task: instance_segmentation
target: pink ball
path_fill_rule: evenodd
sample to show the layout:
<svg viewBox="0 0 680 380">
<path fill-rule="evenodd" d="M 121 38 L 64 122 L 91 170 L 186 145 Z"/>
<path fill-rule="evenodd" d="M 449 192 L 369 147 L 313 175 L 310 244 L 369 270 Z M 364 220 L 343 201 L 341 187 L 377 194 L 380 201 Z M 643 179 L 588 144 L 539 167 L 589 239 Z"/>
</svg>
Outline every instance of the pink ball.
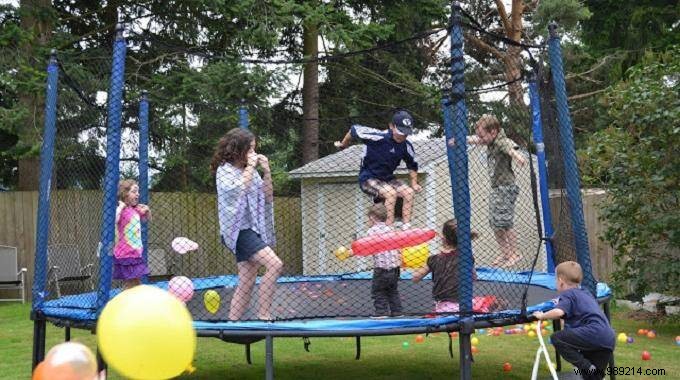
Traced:
<svg viewBox="0 0 680 380">
<path fill-rule="evenodd" d="M 189 301 L 193 297 L 194 291 L 194 286 L 191 280 L 184 276 L 176 276 L 171 279 L 168 284 L 168 291 L 182 301 L 185 302 Z"/>
</svg>

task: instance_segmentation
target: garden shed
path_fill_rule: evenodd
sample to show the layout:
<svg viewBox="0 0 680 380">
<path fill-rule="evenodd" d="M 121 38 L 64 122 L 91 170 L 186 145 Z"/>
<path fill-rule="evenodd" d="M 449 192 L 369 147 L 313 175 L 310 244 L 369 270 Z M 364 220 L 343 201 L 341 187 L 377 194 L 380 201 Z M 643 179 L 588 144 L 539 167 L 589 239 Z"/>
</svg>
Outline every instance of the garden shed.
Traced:
<svg viewBox="0 0 680 380">
<path fill-rule="evenodd" d="M 303 273 L 307 275 L 354 272 L 371 268 L 369 258 L 353 258 L 343 261 L 338 260 L 332 252 L 340 245 L 348 246 L 353 240 L 367 231 L 367 210 L 373 203 L 372 198 L 360 191 L 357 180 L 365 145 L 354 145 L 346 149 L 311 162 L 290 172 L 291 177 L 301 180 L 302 247 Z M 439 231 L 443 222 L 453 217 L 451 189 L 445 142 L 443 138 L 412 141 L 419 166 L 419 182 L 424 190 L 416 196 L 411 224 L 415 228 L 432 228 Z M 477 266 L 488 266 L 500 251 L 488 223 L 488 204 L 490 189 L 486 146 L 469 146 L 468 157 L 472 214 L 472 228 L 481 234 L 473 243 L 473 252 Z M 532 197 L 529 164 L 522 167 L 513 165 L 520 191 L 515 208 L 515 228 L 518 239 L 518 252 L 524 257 L 513 269 L 522 270 L 530 268 L 540 240 L 537 230 L 536 214 Z M 396 171 L 397 177 L 408 183 L 408 173 L 403 163 Z M 536 269 L 545 270 L 545 251 L 542 247 Z M 430 242 L 430 254 L 436 252 L 440 247 L 437 238 Z"/>
</svg>

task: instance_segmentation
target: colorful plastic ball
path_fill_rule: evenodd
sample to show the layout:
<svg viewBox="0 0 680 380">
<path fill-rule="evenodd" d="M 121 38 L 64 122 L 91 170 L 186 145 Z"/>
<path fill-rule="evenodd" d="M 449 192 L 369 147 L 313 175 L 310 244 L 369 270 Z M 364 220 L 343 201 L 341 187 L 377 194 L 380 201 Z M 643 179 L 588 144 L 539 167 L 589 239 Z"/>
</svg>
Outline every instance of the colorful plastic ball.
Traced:
<svg viewBox="0 0 680 380">
<path fill-rule="evenodd" d="M 449 336 L 453 338 L 458 337 L 458 332 L 454 331 L 452 332 L 451 333 L 450 331 Z"/>
<path fill-rule="evenodd" d="M 402 347 L 404 348 L 408 348 L 409 347 L 409 343 L 405 341 L 405 342 L 402 343 Z"/>
<path fill-rule="evenodd" d="M 475 337 L 472 337 L 471 341 L 472 345 L 477 345 L 479 343 L 479 339 Z"/>
<path fill-rule="evenodd" d="M 478 332 L 480 334 L 485 334 L 486 330 L 484 329 L 479 329 Z"/>
<path fill-rule="evenodd" d="M 94 355 L 89 348 L 80 343 L 74 342 L 66 342 L 54 346 L 47 354 L 44 361 L 37 366 L 33 374 L 32 380 L 93 380 L 97 374 L 97 363 Z"/>
<path fill-rule="evenodd" d="M 649 332 L 645 329 L 639 329 L 637 333 L 639 335 L 645 335 Z"/>
<path fill-rule="evenodd" d="M 623 343 L 627 342 L 627 335 L 624 333 L 619 333 L 617 337 L 617 341 L 621 343 Z"/>
<path fill-rule="evenodd" d="M 507 362 L 503 364 L 503 371 L 506 372 L 510 372 L 512 369 L 512 367 L 510 363 Z"/>
<path fill-rule="evenodd" d="M 654 331 L 650 331 L 646 334 L 647 338 L 654 339 L 656 337 L 656 333 Z"/>
<path fill-rule="evenodd" d="M 643 361 L 646 361 L 651 360 L 651 354 L 647 351 L 643 351 L 641 357 Z"/>
<path fill-rule="evenodd" d="M 423 335 L 417 335 L 415 338 L 415 342 L 418 343 L 423 343 L 424 341 L 425 340 Z"/>
<path fill-rule="evenodd" d="M 627 342 L 629 344 L 635 343 L 634 342 L 634 340 L 632 336 L 631 337 L 627 337 L 626 343 Z"/>
<path fill-rule="evenodd" d="M 529 330 L 531 331 L 528 331 L 527 335 L 532 338 L 536 336 L 536 334 L 533 330 Z"/>
<path fill-rule="evenodd" d="M 542 323 L 542 327 L 546 327 L 548 325 L 548 321 L 543 321 Z"/>
<path fill-rule="evenodd" d="M 549 334 L 547 330 L 541 330 L 541 334 L 544 336 L 545 336 Z"/>
<path fill-rule="evenodd" d="M 479 350 L 476 346 L 473 345 L 471 348 L 471 349 L 472 354 L 476 354 L 480 351 Z"/>
</svg>

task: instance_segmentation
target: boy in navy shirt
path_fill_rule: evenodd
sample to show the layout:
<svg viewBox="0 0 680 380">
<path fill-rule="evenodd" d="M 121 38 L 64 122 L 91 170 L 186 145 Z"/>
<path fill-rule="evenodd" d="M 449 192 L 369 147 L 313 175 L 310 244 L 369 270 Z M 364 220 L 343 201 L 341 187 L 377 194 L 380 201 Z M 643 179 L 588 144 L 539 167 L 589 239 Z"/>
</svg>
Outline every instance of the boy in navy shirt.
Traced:
<svg viewBox="0 0 680 380">
<path fill-rule="evenodd" d="M 605 316 L 594 297 L 586 290 L 579 288 L 583 275 L 581 267 L 577 262 L 567 261 L 556 266 L 556 280 L 559 297 L 555 308 L 545 313 L 538 311 L 532 315 L 539 320 L 564 318 L 566 328 L 551 335 L 551 341 L 560 355 L 578 369 L 585 380 L 603 378 L 605 369 L 613 352 L 615 343 L 615 334 Z"/>
<path fill-rule="evenodd" d="M 409 113 L 402 110 L 395 113 L 387 131 L 383 131 L 359 125 L 353 125 L 342 141 L 336 141 L 335 146 L 340 149 L 348 147 L 352 139 L 357 139 L 363 142 L 365 146 L 359 177 L 360 188 L 366 193 L 372 196 L 378 201 L 383 201 L 387 210 L 387 218 L 385 222 L 388 226 L 394 223 L 394 207 L 399 196 L 403 199 L 402 218 L 402 229 L 410 228 L 411 211 L 413 203 L 414 193 L 422 191 L 422 187 L 418 184 L 417 175 L 418 165 L 415 158 L 415 153 L 412 145 L 406 138 L 412 133 L 413 119 Z M 409 171 L 410 187 L 396 178 L 394 172 L 403 159 Z"/>
</svg>

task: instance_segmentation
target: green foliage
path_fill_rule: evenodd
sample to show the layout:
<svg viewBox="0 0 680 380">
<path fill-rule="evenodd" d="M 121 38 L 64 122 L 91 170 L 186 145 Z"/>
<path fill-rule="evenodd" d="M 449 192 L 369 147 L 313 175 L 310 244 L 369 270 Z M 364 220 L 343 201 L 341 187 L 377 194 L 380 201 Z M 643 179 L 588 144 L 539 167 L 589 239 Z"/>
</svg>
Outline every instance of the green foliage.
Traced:
<svg viewBox="0 0 680 380">
<path fill-rule="evenodd" d="M 557 22 L 561 29 L 569 31 L 576 29 L 579 22 L 589 19 L 592 15 L 589 9 L 579 0 L 545 0 L 540 2 L 538 7 L 534 16 L 534 28 L 544 34 L 547 29 L 548 24 L 553 21 Z"/>
<path fill-rule="evenodd" d="M 620 290 L 631 284 L 635 295 L 639 296 L 651 291 L 680 294 L 680 192 L 680 156 L 678 152 L 680 139 L 680 47 L 676 46 L 659 55 L 648 54 L 642 63 L 628 70 L 628 79 L 609 89 L 604 98 L 608 127 L 592 135 L 582 156 L 582 169 L 587 180 L 602 181 L 610 194 L 603 206 L 603 217 L 608 226 L 604 238 L 616 248 L 618 269 L 613 277 Z"/>
</svg>

